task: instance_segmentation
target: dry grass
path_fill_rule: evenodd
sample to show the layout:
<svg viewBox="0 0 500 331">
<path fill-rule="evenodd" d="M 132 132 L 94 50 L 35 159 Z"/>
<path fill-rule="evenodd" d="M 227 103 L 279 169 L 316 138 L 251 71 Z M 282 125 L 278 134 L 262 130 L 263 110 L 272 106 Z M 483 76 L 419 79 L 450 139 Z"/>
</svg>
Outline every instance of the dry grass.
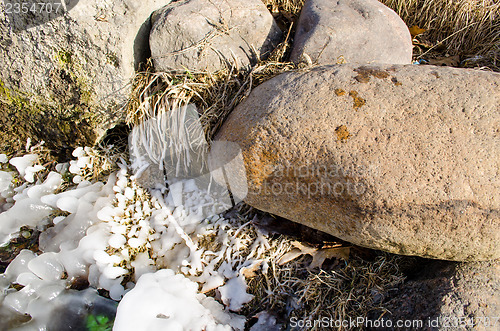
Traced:
<svg viewBox="0 0 500 331">
<path fill-rule="evenodd" d="M 263 310 L 278 316 L 278 320 L 286 325 L 291 319 L 316 321 L 325 318 L 335 321 L 342 321 L 355 320 L 360 317 L 367 318 L 383 314 L 388 311 L 383 307 L 383 300 L 393 290 L 404 281 L 405 277 L 399 266 L 405 263 L 408 258 L 384 253 L 377 253 L 375 260 L 366 260 L 354 253 L 349 261 L 337 260 L 332 262 L 322 269 L 310 271 L 306 267 L 312 260 L 306 256 L 281 266 L 276 263 L 284 247 L 272 247 L 269 256 L 269 267 L 267 271 L 248 281 L 250 292 L 255 295 L 255 299 L 248 305 L 243 313 L 250 317 Z M 326 328 L 319 325 L 306 330 L 330 330 L 333 328 Z M 353 328 L 339 327 L 339 331 Z"/>
<path fill-rule="evenodd" d="M 377 318 L 382 315 L 390 314 L 384 306 L 384 301 L 405 279 L 404 273 L 418 262 L 414 257 L 399 256 L 352 246 L 349 260 L 327 258 L 320 269 L 311 269 L 312 256 L 305 255 L 283 264 L 279 264 L 280 258 L 294 247 L 291 236 L 276 233 L 268 239 L 269 246 L 263 255 L 265 255 L 267 264 L 255 276 L 247 279 L 249 292 L 256 297 L 239 313 L 246 316 L 249 320 L 260 312 L 264 311 L 277 317 L 278 323 L 283 324 L 283 330 L 289 330 L 292 317 L 298 320 L 319 320 L 323 318 L 341 321 L 362 317 L 367 318 Z M 329 246 L 334 241 L 341 243 L 333 237 L 315 231 L 308 233 L 296 233 L 306 242 L 318 239 Z M 243 204 L 239 208 L 239 214 L 247 219 L 261 218 L 265 214 Z M 274 233 L 276 230 L 273 225 L 257 222 L 258 227 Z M 332 328 L 315 327 L 317 328 L 303 328 L 309 330 L 332 330 Z M 354 329 L 342 327 L 338 330 Z M 244 231 L 251 233 L 250 227 Z M 241 254 L 245 256 L 247 248 Z"/>
<path fill-rule="evenodd" d="M 128 159 L 128 151 L 120 151 L 113 147 L 105 146 L 100 146 L 97 148 L 86 148 L 86 154 L 90 159 L 90 163 L 88 167 L 82 170 L 82 179 L 87 180 L 94 183 L 98 181 L 105 182 L 110 174 L 120 169 L 118 165 L 119 161 Z"/>
<path fill-rule="evenodd" d="M 147 71 L 138 73 L 133 81 L 134 88 L 128 102 L 127 119 L 127 124 L 134 125 L 144 120 L 155 116 L 169 109 L 193 103 L 197 106 L 202 124 L 205 130 L 207 140 L 211 141 L 227 116 L 241 100 L 247 96 L 255 86 L 279 74 L 296 68 L 292 63 L 281 62 L 280 58 L 283 54 L 288 45 L 284 42 L 267 61 L 258 63 L 249 71 L 240 71 L 234 67 L 226 68 L 214 73 L 203 72 L 199 73 L 186 72 L 182 73 L 154 73 Z"/>
<path fill-rule="evenodd" d="M 483 57 L 482 60 L 476 61 L 470 64 L 486 65 L 495 70 L 499 70 L 500 52 L 500 2 L 493 0 L 378 0 L 396 11 L 409 27 L 416 25 L 427 30 L 422 37 L 433 47 L 433 51 L 426 54 L 429 59 L 434 56 L 455 55 L 460 55 L 463 59 L 479 55 Z M 295 23 L 305 0 L 262 0 L 271 11 L 281 27 Z M 416 48 L 416 58 L 429 50 L 425 48 L 420 52 Z"/>
<path fill-rule="evenodd" d="M 289 55 L 294 24 L 298 18 L 304 0 L 264 0 L 264 2 L 280 25 L 281 29 L 286 32 L 284 40 L 265 61 L 260 61 L 249 70 L 241 70 L 229 64 L 223 69 L 214 73 L 204 72 L 164 73 L 152 73 L 152 63 L 146 66 L 147 70 L 138 73 L 133 82 L 133 89 L 127 107 L 127 124 L 134 125 L 167 109 L 193 103 L 197 106 L 202 124 L 205 129 L 207 141 L 211 141 L 227 116 L 251 91 L 254 87 L 271 78 L 287 71 L 298 69 L 294 64 L 287 62 Z"/>
<path fill-rule="evenodd" d="M 405 278 L 398 265 L 406 258 L 394 255 L 380 253 L 374 261 L 367 261 L 355 256 L 349 261 L 337 268 L 329 271 L 322 270 L 314 273 L 310 273 L 306 279 L 302 279 L 297 282 L 296 296 L 301 307 L 293 312 L 292 316 L 302 319 L 318 320 L 324 317 L 337 321 L 355 320 L 360 317 L 367 318 L 372 311 L 385 311 L 381 301 L 389 292 L 403 282 Z M 340 327 L 337 329 L 350 329 L 344 327 Z"/>
<path fill-rule="evenodd" d="M 278 13 L 282 13 L 286 16 L 291 16 L 298 17 L 305 1 L 306 0 L 262 0 L 262 1 L 270 11 L 274 14 Z"/>
<path fill-rule="evenodd" d="M 442 43 L 440 52 L 465 57 L 471 57 L 477 55 L 484 56 L 484 63 L 498 70 L 500 55 L 500 3 L 496 0 L 379 0 L 396 11 L 409 27 L 415 25 L 427 30 L 422 37 L 436 45 Z"/>
<path fill-rule="evenodd" d="M 335 320 L 345 320 L 368 316 L 373 310 L 384 311 L 383 299 L 386 294 L 405 280 L 400 267 L 407 258 L 378 252 L 373 260 L 365 259 L 354 253 L 348 261 L 338 260 L 332 261 L 321 270 L 309 271 L 306 266 L 311 262 L 307 255 L 283 265 L 278 264 L 279 258 L 291 248 L 286 238 L 280 237 L 271 241 L 271 246 L 266 253 L 268 263 L 267 268 L 248 280 L 249 289 L 255 298 L 242 313 L 250 317 L 264 309 L 279 316 L 284 323 L 291 318 L 315 320 L 326 317 Z M 134 88 L 127 106 L 127 123 L 133 125 L 174 107 L 195 103 L 198 108 L 208 142 L 212 139 L 229 113 L 259 84 L 281 73 L 301 69 L 287 61 L 294 26 L 300 13 L 304 0 L 263 0 L 278 22 L 283 31 L 288 31 L 288 37 L 266 61 L 259 62 L 248 72 L 229 66 L 216 73 L 193 72 L 175 73 L 154 73 L 150 68 L 137 74 L 133 83 Z M 395 10 L 409 26 L 417 25 L 428 30 L 421 36 L 434 45 L 442 44 L 441 48 L 436 47 L 440 52 L 465 56 L 483 55 L 488 66 L 497 69 L 500 51 L 500 4 L 492 0 L 381 0 Z M 98 180 L 113 170 L 110 164 L 116 164 L 117 158 L 127 156 L 104 148 L 91 151 L 95 166 L 83 175 L 86 179 Z M 256 234 L 249 232 L 245 240 L 252 241 Z M 52 166 L 52 161 L 42 162 L 49 170 Z M 35 152 L 49 154 L 41 148 Z M 207 241 L 202 245 L 218 244 Z M 246 251 L 241 251 L 239 256 L 245 256 Z M 44 155 L 41 160 L 50 159 Z"/>
</svg>

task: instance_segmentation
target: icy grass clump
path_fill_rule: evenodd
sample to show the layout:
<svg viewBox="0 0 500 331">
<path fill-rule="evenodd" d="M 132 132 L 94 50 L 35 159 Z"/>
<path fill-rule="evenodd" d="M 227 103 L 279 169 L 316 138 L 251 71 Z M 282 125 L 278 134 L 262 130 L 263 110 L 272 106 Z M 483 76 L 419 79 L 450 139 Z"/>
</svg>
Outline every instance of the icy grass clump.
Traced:
<svg viewBox="0 0 500 331">
<path fill-rule="evenodd" d="M 244 275 L 238 275 L 240 276 L 231 279 L 223 286 L 219 288 L 222 300 L 227 307 L 231 310 L 236 311 L 240 310 L 244 304 L 252 300 L 254 297 L 246 292 L 247 287 Z"/>
<path fill-rule="evenodd" d="M 161 111 L 157 116 L 151 117 L 134 127 L 129 138 L 129 143 L 132 155 L 136 157 L 132 163 L 138 177 L 147 167 L 142 166 L 148 163 L 164 173 L 169 178 L 174 177 L 178 178 L 197 177 L 207 172 L 205 158 L 208 152 L 208 144 L 204 137 L 204 131 L 200 121 L 197 109 L 193 103 L 183 106 Z"/>
<path fill-rule="evenodd" d="M 16 167 L 21 177 L 23 177 L 27 182 L 34 183 L 34 175 L 38 172 L 45 169 L 42 165 L 33 165 L 38 159 L 38 155 L 34 154 L 28 154 L 21 157 L 15 157 L 10 160 L 10 164 Z"/>
<path fill-rule="evenodd" d="M 114 329 L 124 331 L 131 331 L 142 330 L 146 331 L 167 330 L 222 330 L 243 330 L 246 319 L 237 315 L 225 312 L 223 306 L 213 299 L 202 294 L 198 293 L 198 284 L 179 274 L 175 274 L 172 270 L 165 269 L 152 273 L 143 275 L 136 284 L 135 288 L 128 293 L 121 302 L 118 308 Z"/>
<path fill-rule="evenodd" d="M 96 163 L 91 149 L 79 148 L 73 153 L 77 160 L 55 166 L 58 172 L 50 172 L 43 181 L 22 183 L 13 190 L 11 182 L 15 174 L 3 174 L 0 180 L 6 191 L 5 211 L 0 214 L 0 231 L 5 242 L 23 225 L 36 226 L 42 231 L 39 242 L 40 256 L 25 249 L 14 259 L 0 279 L 0 313 L 31 315 L 31 321 L 22 326 L 29 330 L 47 328 L 47 313 L 55 309 L 58 297 L 77 280 L 86 279 L 92 288 L 101 288 L 108 291 L 111 298 L 117 301 L 124 297 L 119 306 L 119 312 L 135 312 L 144 300 L 148 300 L 149 293 L 160 287 L 169 295 L 155 311 L 157 315 L 144 314 L 137 317 L 137 323 L 154 326 L 165 322 L 192 330 L 231 327 L 237 330 L 243 328 L 243 319 L 227 310 L 238 311 L 254 297 L 247 293 L 246 270 L 267 265 L 265 261 L 270 245 L 267 238 L 252 226 L 232 217 L 227 218 L 217 215 L 207 218 L 203 216 L 220 210 L 212 194 L 205 189 L 199 188 L 195 180 L 182 180 L 172 185 L 172 190 L 161 189 L 145 190 L 138 185 L 127 164 L 118 163 L 119 170 L 109 176 L 106 183 L 85 181 Z M 118 313 L 115 330 L 126 330 L 129 313 Z M 213 290 L 218 291 L 223 305 L 202 294 Z M 64 182 L 68 171 L 74 175 L 73 183 Z M 19 166 L 18 172 L 31 166 L 17 162 Z M 186 309 L 178 310 L 176 306 L 182 301 Z M 171 282 L 177 286 L 164 287 Z M 141 286 L 134 289 L 138 280 Z M 169 269 L 158 273 L 157 269 Z M 21 285 L 14 288 L 10 284 Z"/>
</svg>

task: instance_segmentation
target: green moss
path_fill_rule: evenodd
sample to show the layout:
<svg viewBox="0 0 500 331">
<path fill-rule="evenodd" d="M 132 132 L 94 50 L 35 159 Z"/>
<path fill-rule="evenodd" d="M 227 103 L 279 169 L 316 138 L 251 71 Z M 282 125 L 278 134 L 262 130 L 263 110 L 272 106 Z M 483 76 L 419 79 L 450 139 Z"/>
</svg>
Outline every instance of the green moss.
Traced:
<svg viewBox="0 0 500 331">
<path fill-rule="evenodd" d="M 89 315 L 87 318 L 87 322 L 86 324 L 87 330 L 92 331 L 111 331 L 113 326 L 113 320 L 108 317 L 109 316 L 101 315 Z"/>
<path fill-rule="evenodd" d="M 76 55 L 64 50 L 58 50 L 54 55 L 56 68 L 50 72 L 50 82 L 46 95 L 34 95 L 13 89 L 4 81 L 0 81 L 0 149 L 6 152 L 12 152 L 23 149 L 29 137 L 34 141 L 45 141 L 45 146 L 49 148 L 59 160 L 66 160 L 74 147 L 81 145 L 92 145 L 95 141 L 95 128 L 99 126 L 99 117 L 93 109 L 95 101 L 95 94 L 94 89 L 84 70 L 80 66 Z"/>
<path fill-rule="evenodd" d="M 53 151 L 54 155 L 61 161 L 66 160 L 73 148 L 79 145 L 92 145 L 95 141 L 94 125 L 88 119 L 90 111 L 88 106 L 82 103 L 70 105 L 40 103 L 31 101 L 24 96 L 18 96 L 2 84 L 2 98 L 0 98 L 0 150 L 7 152 L 13 152 L 23 149 L 28 138 L 38 142 L 44 140 L 46 147 Z"/>
<path fill-rule="evenodd" d="M 18 91 L 13 90 L 6 87 L 4 82 L 0 79 L 0 101 L 6 103 L 10 105 L 13 105 L 18 108 L 29 108 L 29 103 L 30 105 L 29 99 L 25 94 Z"/>
<path fill-rule="evenodd" d="M 10 94 L 8 90 L 5 86 L 4 82 L 0 79 L 0 97 L 5 98 L 11 97 L 10 96 Z"/>
<path fill-rule="evenodd" d="M 88 106 L 92 104 L 94 100 L 94 90 L 89 83 L 84 71 L 81 68 L 75 54 L 65 50 L 58 50 L 55 56 L 60 68 L 70 79 L 62 85 L 68 85 L 73 86 L 73 90 L 77 90 L 79 95 L 78 103 L 85 106 Z M 118 65 L 118 59 L 116 54 L 108 53 L 107 57 L 108 61 L 111 61 L 113 65 Z M 60 103 L 56 96 L 53 101 L 56 103 Z"/>
<path fill-rule="evenodd" d="M 92 104 L 94 100 L 94 91 L 92 86 L 88 84 L 86 79 L 80 76 L 81 77 L 77 77 L 77 79 L 76 83 L 78 87 L 80 90 L 80 103 L 88 106 Z"/>
<path fill-rule="evenodd" d="M 73 63 L 73 55 L 71 52 L 64 50 L 58 50 L 56 54 L 56 58 L 60 65 L 64 67 L 65 66 L 71 66 Z"/>
</svg>

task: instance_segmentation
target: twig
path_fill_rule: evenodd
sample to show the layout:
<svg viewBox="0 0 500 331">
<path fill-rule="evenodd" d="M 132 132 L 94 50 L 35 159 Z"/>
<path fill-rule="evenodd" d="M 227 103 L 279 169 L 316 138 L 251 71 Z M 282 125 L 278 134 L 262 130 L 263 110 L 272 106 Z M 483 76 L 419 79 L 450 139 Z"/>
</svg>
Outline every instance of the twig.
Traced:
<svg viewBox="0 0 500 331">
<path fill-rule="evenodd" d="M 422 58 L 423 56 L 427 54 L 432 50 L 450 38 L 464 30 L 467 29 L 475 24 L 477 24 L 480 22 L 474 22 L 470 24 L 459 30 L 455 32 L 438 43 L 430 48 L 425 52 L 418 57 L 418 59 Z"/>
</svg>

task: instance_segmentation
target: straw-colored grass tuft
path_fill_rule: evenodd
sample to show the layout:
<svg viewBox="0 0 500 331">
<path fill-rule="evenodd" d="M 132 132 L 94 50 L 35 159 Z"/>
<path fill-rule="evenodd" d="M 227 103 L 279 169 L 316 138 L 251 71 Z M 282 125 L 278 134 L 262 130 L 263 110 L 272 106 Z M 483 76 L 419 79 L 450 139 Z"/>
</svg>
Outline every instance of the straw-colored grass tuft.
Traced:
<svg viewBox="0 0 500 331">
<path fill-rule="evenodd" d="M 307 278 L 298 280 L 296 293 L 300 307 L 291 315 L 304 320 L 319 320 L 325 317 L 332 321 L 340 321 L 355 320 L 361 317 L 366 319 L 372 311 L 385 311 L 382 302 L 384 297 L 393 289 L 402 283 L 405 278 L 399 267 L 404 257 L 382 253 L 379 254 L 374 261 L 370 262 L 355 256 L 339 267 L 328 271 L 323 270 L 309 274 Z M 338 329 L 350 329 L 342 327 Z"/>
<path fill-rule="evenodd" d="M 281 318 L 281 322 L 288 326 L 291 321 L 298 320 L 304 321 L 307 330 L 329 330 L 333 329 L 319 324 L 313 325 L 319 321 L 326 318 L 330 321 L 347 321 L 362 318 L 366 319 L 390 313 L 384 306 L 384 299 L 406 279 L 400 267 L 410 258 L 378 252 L 374 260 L 364 260 L 355 251 L 348 261 L 340 260 L 335 260 L 321 269 L 308 270 L 307 266 L 311 261 L 310 257 L 306 256 L 282 265 L 276 263 L 280 256 L 290 249 L 290 244 L 285 241 L 288 245 L 275 247 L 274 244 L 269 251 L 269 264 L 267 270 L 248 281 L 249 288 L 255 299 L 248 305 L 243 313 L 250 317 L 263 310 L 270 312 Z M 345 325 L 334 329 L 344 330 L 353 329 Z"/>
<path fill-rule="evenodd" d="M 298 17 L 302 8 L 304 4 L 305 0 L 261 0 L 268 8 L 273 13 L 281 12 L 287 15 L 292 15 Z"/>
<path fill-rule="evenodd" d="M 188 71 L 181 73 L 169 73 L 163 72 L 155 73 L 148 71 L 140 72 L 135 76 L 133 84 L 134 88 L 129 99 L 127 113 L 127 124 L 135 125 L 147 119 L 151 118 L 171 109 L 193 103 L 197 106 L 201 122 L 205 130 L 207 140 L 211 141 L 227 116 L 244 98 L 248 96 L 253 88 L 264 81 L 284 72 L 297 69 L 292 63 L 280 62 L 288 44 L 284 42 L 271 56 L 269 60 L 257 63 L 250 71 L 239 70 L 234 66 L 212 73 L 208 72 L 192 73 Z"/>
<path fill-rule="evenodd" d="M 208 142 L 212 139 L 224 120 L 234 107 L 246 97 L 255 86 L 283 72 L 297 69 L 292 63 L 287 63 L 296 23 L 305 0 L 263 0 L 264 4 L 269 8 L 285 33 L 286 38 L 266 61 L 260 62 L 250 70 L 243 70 L 229 65 L 224 69 L 214 73 L 203 72 L 165 73 L 153 73 L 151 64 L 147 70 L 137 74 L 133 83 L 134 88 L 129 100 L 127 123 L 133 125 L 141 122 L 144 118 L 156 116 L 160 111 L 192 102 L 197 105 Z M 461 55 L 462 59 L 479 55 L 481 60 L 473 62 L 477 65 L 485 65 L 497 70 L 500 56 L 500 3 L 493 0 L 380 0 L 385 4 L 394 9 L 409 26 L 417 25 L 427 31 L 421 36 L 432 45 L 431 52 L 426 48 L 419 54 L 417 49 L 416 58 L 424 53 L 429 57 L 437 55 Z"/>
<path fill-rule="evenodd" d="M 382 0 L 380 1 L 397 12 L 409 27 L 416 25 L 427 30 L 424 35 L 425 39 L 440 46 L 443 52 L 452 55 L 461 55 L 462 57 L 483 56 L 485 63 L 494 69 L 498 69 L 500 57 L 500 3 L 496 0 Z"/>
</svg>

